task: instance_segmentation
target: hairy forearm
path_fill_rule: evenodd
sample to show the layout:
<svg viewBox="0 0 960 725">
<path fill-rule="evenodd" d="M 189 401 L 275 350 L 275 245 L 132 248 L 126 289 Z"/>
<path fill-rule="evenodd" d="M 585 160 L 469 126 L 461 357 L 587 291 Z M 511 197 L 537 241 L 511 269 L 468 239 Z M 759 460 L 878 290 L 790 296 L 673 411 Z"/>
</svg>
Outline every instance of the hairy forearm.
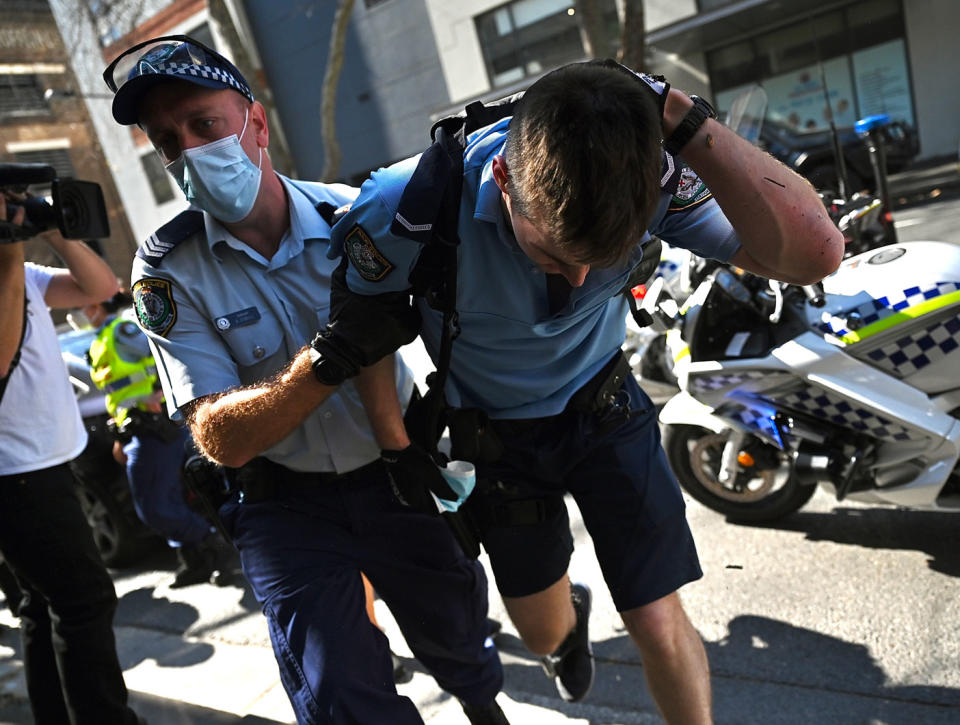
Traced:
<svg viewBox="0 0 960 725">
<path fill-rule="evenodd" d="M 736 231 L 743 245 L 740 261 L 756 260 L 759 273 L 765 271 L 782 280 L 802 284 L 818 281 L 835 270 L 843 257 L 843 236 L 829 218 L 822 203 L 809 182 L 763 151 L 714 120 L 708 119 L 681 152 L 681 156 L 705 182 Z M 664 131 L 667 136 L 691 106 L 689 98 L 676 91 L 671 91 L 665 108 Z"/>
<path fill-rule="evenodd" d="M 19 243 L 0 245 L 0 377 L 4 377 L 8 374 L 10 365 L 15 354 L 21 338 L 23 319 L 24 289 L 24 258 L 23 245 Z"/>
<path fill-rule="evenodd" d="M 281 374 L 260 384 L 201 399 L 188 409 L 187 418 L 195 441 L 205 455 L 217 462 L 230 467 L 239 467 L 288 436 L 322 403 L 337 389 L 319 383 L 313 373 L 307 348 L 304 348 Z"/>
<path fill-rule="evenodd" d="M 373 365 L 362 370 L 355 380 L 356 385 L 378 444 L 382 449 L 393 450 L 402 450 L 410 444 L 404 424 L 402 411 L 396 388 L 394 355 L 389 355 Z"/>
</svg>

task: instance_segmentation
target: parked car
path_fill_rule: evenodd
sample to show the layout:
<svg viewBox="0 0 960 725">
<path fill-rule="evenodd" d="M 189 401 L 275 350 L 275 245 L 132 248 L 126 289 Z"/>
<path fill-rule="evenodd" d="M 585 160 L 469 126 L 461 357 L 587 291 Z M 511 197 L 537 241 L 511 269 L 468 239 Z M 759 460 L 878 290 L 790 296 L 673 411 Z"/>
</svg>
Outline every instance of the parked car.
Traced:
<svg viewBox="0 0 960 725">
<path fill-rule="evenodd" d="M 92 329 L 62 331 L 59 336 L 62 357 L 67 368 L 89 437 L 85 450 L 70 464 L 77 482 L 77 493 L 82 509 L 93 532 L 94 540 L 104 562 L 109 567 L 129 566 L 163 545 L 163 540 L 141 521 L 136 515 L 124 467 L 117 462 L 112 456 L 113 436 L 107 426 L 108 417 L 103 394 L 92 382 L 86 354 L 95 335 Z"/>
<path fill-rule="evenodd" d="M 772 155 L 804 176 L 819 190 L 839 191 L 838 177 L 830 130 L 803 131 L 775 118 L 768 117 L 763 121 L 758 144 Z M 842 151 L 849 184 L 847 195 L 864 190 L 873 193 L 877 191 L 867 145 L 851 126 L 836 129 Z M 884 128 L 887 173 L 896 173 L 904 169 L 919 151 L 916 132 L 906 124 L 897 120 Z"/>
</svg>

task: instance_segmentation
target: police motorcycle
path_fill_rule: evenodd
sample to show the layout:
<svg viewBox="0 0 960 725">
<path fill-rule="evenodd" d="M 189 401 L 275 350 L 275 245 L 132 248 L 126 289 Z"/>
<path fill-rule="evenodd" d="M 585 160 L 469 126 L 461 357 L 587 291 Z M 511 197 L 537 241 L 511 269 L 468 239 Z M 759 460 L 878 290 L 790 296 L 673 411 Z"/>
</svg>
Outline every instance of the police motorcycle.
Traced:
<svg viewBox="0 0 960 725">
<path fill-rule="evenodd" d="M 654 316 L 679 327 L 679 334 L 671 340 L 681 392 L 666 403 L 660 415 L 668 461 L 683 488 L 698 501 L 733 520 L 759 522 L 776 520 L 804 506 L 819 485 L 841 501 L 845 499 L 929 510 L 960 510 L 960 374 L 960 246 L 940 241 L 917 241 L 890 245 L 853 256 L 820 284 L 802 287 L 767 280 L 723 266 L 711 272 L 688 299 L 681 314 L 670 320 L 661 305 Z"/>
</svg>

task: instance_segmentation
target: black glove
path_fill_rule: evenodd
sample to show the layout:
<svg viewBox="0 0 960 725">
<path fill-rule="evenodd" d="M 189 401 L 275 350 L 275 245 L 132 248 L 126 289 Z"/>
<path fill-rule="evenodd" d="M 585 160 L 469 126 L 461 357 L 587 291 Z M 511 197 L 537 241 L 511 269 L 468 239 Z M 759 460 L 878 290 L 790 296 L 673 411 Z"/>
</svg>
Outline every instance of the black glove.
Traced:
<svg viewBox="0 0 960 725">
<path fill-rule="evenodd" d="M 369 366 L 414 340 L 419 333 L 421 321 L 419 310 L 411 303 L 409 291 L 392 292 L 368 296 L 350 292 L 346 283 L 347 258 L 345 257 L 332 276 L 330 320 L 326 328 L 318 333 L 311 344 L 324 360 L 323 370 L 315 368 L 318 378 L 326 384 L 336 385 L 358 373 L 361 367 Z"/>
<path fill-rule="evenodd" d="M 431 456 L 421 447 L 413 443 L 401 450 L 381 450 L 381 458 L 385 463 L 394 493 L 401 503 L 423 513 L 434 514 L 439 513 L 436 503 L 431 496 L 431 492 L 440 498 L 455 501 L 459 496 L 452 490 L 443 477 Z"/>
</svg>

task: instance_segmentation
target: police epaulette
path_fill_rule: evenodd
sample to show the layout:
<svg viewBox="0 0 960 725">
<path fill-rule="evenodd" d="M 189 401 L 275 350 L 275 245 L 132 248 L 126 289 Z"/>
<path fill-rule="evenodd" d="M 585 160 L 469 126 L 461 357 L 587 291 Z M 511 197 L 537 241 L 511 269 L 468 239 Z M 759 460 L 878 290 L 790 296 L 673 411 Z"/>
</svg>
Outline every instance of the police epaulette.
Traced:
<svg viewBox="0 0 960 725">
<path fill-rule="evenodd" d="M 159 228 L 138 247 L 135 255 L 155 267 L 161 266 L 163 258 L 181 242 L 204 228 L 202 211 L 188 210 L 179 214 L 170 221 Z"/>
<path fill-rule="evenodd" d="M 671 195 L 675 194 L 679 186 L 681 175 L 682 165 L 676 162 L 673 156 L 668 153 L 664 150 L 662 153 L 662 169 L 660 185 L 663 192 Z"/>
</svg>

